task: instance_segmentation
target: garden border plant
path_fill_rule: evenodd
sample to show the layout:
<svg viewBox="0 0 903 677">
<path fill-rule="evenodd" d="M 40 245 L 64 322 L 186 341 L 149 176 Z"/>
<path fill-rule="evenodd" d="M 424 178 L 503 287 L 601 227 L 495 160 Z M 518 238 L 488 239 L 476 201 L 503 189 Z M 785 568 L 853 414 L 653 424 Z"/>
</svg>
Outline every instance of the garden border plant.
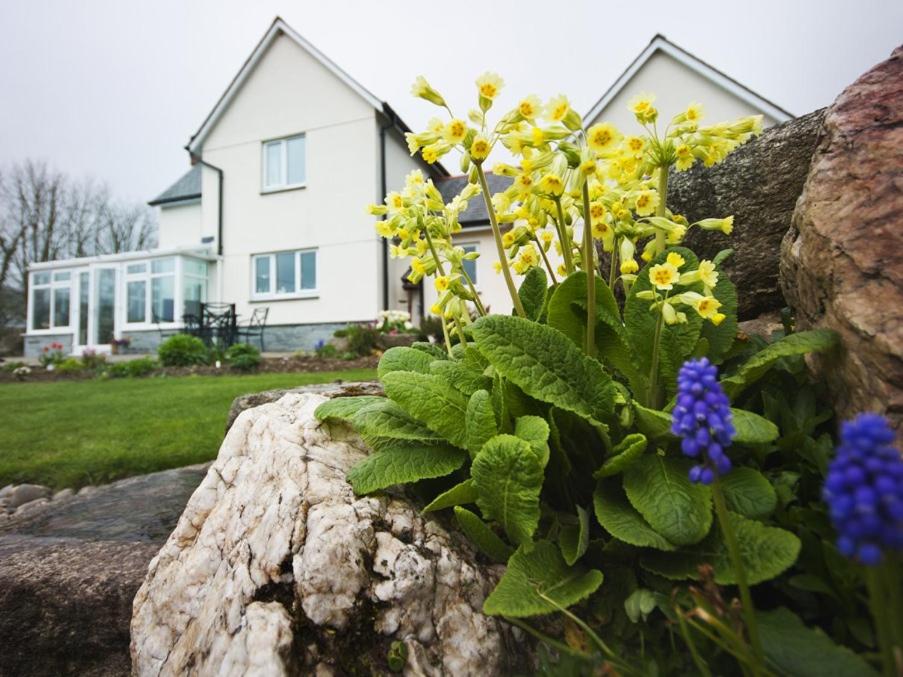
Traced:
<svg viewBox="0 0 903 677">
<path fill-rule="evenodd" d="M 722 268 L 729 249 L 706 261 L 680 245 L 689 227 L 731 233 L 734 219 L 728 215 L 689 222 L 666 206 L 668 172 L 715 164 L 762 129 L 760 116 L 702 127 L 702 107 L 693 103 L 662 126 L 652 96 L 642 95 L 630 104 L 642 133 L 626 137 L 607 122 L 586 128 L 562 95 L 544 105 L 529 95 L 491 127 L 487 118 L 503 82 L 490 72 L 477 79 L 477 108 L 458 119 L 440 93 L 419 77 L 412 92 L 447 112 L 449 120 L 432 119 L 426 131 L 407 134 L 409 149 L 430 163 L 457 149 L 470 182 L 448 203 L 419 170 L 408 175 L 404 188 L 369 208 L 394 257 L 410 258 L 412 283 L 431 276 L 439 298 L 431 310 L 442 319 L 444 348 L 426 343 L 386 351 L 377 370 L 387 396 L 332 399 L 317 409 L 319 419 L 348 421 L 375 452 L 348 474 L 355 491 L 364 494 L 411 482 L 429 498 L 425 511 L 452 510 L 461 529 L 489 560 L 507 563 L 507 570 L 484 604 L 485 613 L 501 616 L 541 639 L 557 652 L 548 669 L 587 671 L 602 661 L 621 674 L 820 674 L 868 674 L 880 648 L 885 674 L 891 674 L 903 644 L 888 620 L 901 617 L 899 551 L 903 545 L 903 465 L 879 422 L 845 430 L 847 454 L 824 489 L 831 511 L 820 501 L 831 449 L 830 420 L 801 361 L 807 353 L 832 350 L 838 339 L 829 331 L 792 332 L 771 343 L 737 338 L 737 293 Z M 485 203 L 513 316 L 488 315 L 463 264 L 479 255 L 454 245 L 459 214 L 479 195 Z M 518 162 L 495 164 L 492 172 L 513 178 L 509 188 L 490 196 L 484 166 L 495 145 L 504 144 Z M 572 631 L 552 638 L 526 618 L 556 612 L 563 613 Z M 863 615 L 860 568 L 876 563 L 884 573 L 872 576 L 873 625 Z M 604 279 L 598 269 L 599 248 L 611 258 Z M 835 548 L 831 519 L 843 534 Z M 892 480 L 877 477 L 876 462 Z M 672 650 L 682 640 L 687 652 Z"/>
</svg>

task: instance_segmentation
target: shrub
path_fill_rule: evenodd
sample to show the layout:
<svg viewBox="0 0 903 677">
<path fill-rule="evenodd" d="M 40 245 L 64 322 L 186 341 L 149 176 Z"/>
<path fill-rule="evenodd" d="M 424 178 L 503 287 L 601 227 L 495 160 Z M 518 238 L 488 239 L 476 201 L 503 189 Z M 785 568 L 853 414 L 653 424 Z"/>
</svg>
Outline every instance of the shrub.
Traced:
<svg viewBox="0 0 903 677">
<path fill-rule="evenodd" d="M 235 344 L 225 351 L 225 358 L 232 368 L 241 371 L 251 371 L 257 369 L 261 362 L 261 355 L 258 348 L 250 344 Z"/>
<path fill-rule="evenodd" d="M 19 361 L 8 361 L 3 363 L 1 367 L 3 371 L 12 372 L 16 370 L 21 367 L 27 366 L 25 362 Z"/>
<path fill-rule="evenodd" d="M 158 369 L 159 365 L 155 359 L 151 357 L 143 357 L 138 359 L 111 364 L 105 372 L 112 378 L 139 377 L 146 376 L 154 371 Z"/>
<path fill-rule="evenodd" d="M 99 354 L 92 350 L 87 349 L 82 352 L 81 360 L 82 366 L 86 369 L 97 370 L 103 367 L 106 363 L 106 356 L 102 354 Z"/>
<path fill-rule="evenodd" d="M 378 329 L 364 325 L 349 325 L 345 331 L 345 337 L 348 342 L 347 350 L 357 356 L 366 356 L 371 354 L 377 346 L 380 333 Z"/>
<path fill-rule="evenodd" d="M 42 367 L 54 367 L 65 359 L 64 351 L 64 345 L 58 342 L 54 342 L 42 348 L 42 352 L 38 359 Z"/>
<path fill-rule="evenodd" d="M 87 369 L 81 360 L 73 357 L 70 357 L 64 359 L 56 364 L 55 370 L 61 374 L 77 374 Z"/>
<path fill-rule="evenodd" d="M 176 334 L 162 342 L 158 349 L 158 356 L 163 366 L 190 366 L 204 364 L 208 361 L 208 351 L 204 344 L 199 338 L 183 334 Z"/>
<path fill-rule="evenodd" d="M 315 345 L 315 352 L 318 358 L 325 359 L 331 359 L 338 356 L 338 350 L 334 345 L 321 340 Z"/>
</svg>

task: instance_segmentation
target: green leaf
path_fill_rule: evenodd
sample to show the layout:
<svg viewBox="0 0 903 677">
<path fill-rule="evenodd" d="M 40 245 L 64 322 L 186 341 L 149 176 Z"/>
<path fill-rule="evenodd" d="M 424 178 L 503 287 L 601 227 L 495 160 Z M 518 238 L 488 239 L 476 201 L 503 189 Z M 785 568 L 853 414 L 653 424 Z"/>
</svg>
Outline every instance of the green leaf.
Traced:
<svg viewBox="0 0 903 677">
<path fill-rule="evenodd" d="M 546 420 L 538 416 L 527 415 L 519 417 L 515 423 L 515 436 L 528 442 L 531 448 L 540 460 L 540 464 L 544 469 L 548 462 L 550 453 L 549 448 L 549 439 L 550 429 Z"/>
<path fill-rule="evenodd" d="M 603 582 L 603 572 L 593 569 L 588 570 L 578 566 L 568 567 L 557 547 L 551 542 L 543 540 L 536 543 L 532 548 L 520 547 L 509 560 L 507 570 L 493 591 L 484 602 L 483 611 L 488 615 L 499 615 L 519 618 L 551 613 L 576 604 L 596 591 Z"/>
<path fill-rule="evenodd" d="M 647 616 L 655 609 L 657 603 L 655 593 L 651 590 L 643 588 L 636 588 L 627 598 L 624 603 L 625 612 L 632 623 L 638 623 L 641 619 L 645 621 Z"/>
<path fill-rule="evenodd" d="M 701 330 L 701 337 L 708 343 L 705 355 L 714 363 L 718 364 L 732 346 L 737 334 L 737 323 L 738 299 L 736 289 L 734 285 L 723 270 L 719 270 L 719 279 L 711 294 L 722 304 L 718 311 L 726 316 L 718 326 L 709 321 L 704 321 Z"/>
<path fill-rule="evenodd" d="M 731 408 L 733 423 L 736 433 L 733 440 L 735 443 L 750 444 L 768 443 L 777 439 L 780 435 L 780 431 L 774 423 L 759 415 L 745 410 Z"/>
<path fill-rule="evenodd" d="M 482 552 L 494 561 L 501 563 L 506 562 L 514 550 L 509 546 L 484 522 L 474 513 L 457 505 L 454 509 L 455 517 L 461 529 L 470 541 Z"/>
<path fill-rule="evenodd" d="M 475 348 L 466 348 L 460 360 L 437 360 L 432 362 L 430 366 L 430 373 L 441 377 L 469 398 L 474 392 L 480 389 L 489 390 L 492 385 L 492 380 L 484 374 L 486 364 L 483 358 Z"/>
<path fill-rule="evenodd" d="M 518 295 L 522 303 L 527 318 L 534 321 L 538 321 L 544 305 L 547 292 L 547 278 L 544 270 L 540 266 L 535 266 L 528 271 L 524 278 L 518 291 Z"/>
<path fill-rule="evenodd" d="M 634 401 L 631 402 L 636 418 L 636 424 L 640 431 L 648 438 L 654 440 L 660 440 L 671 437 L 674 437 L 671 432 L 671 415 L 656 409 L 647 408 Z"/>
<path fill-rule="evenodd" d="M 624 476 L 624 486 L 629 500 L 654 530 L 676 545 L 686 545 L 696 543 L 703 539 L 710 530 L 712 523 L 711 493 L 709 487 L 690 482 L 688 475 L 691 461 L 653 454 L 642 457 L 626 469 Z"/>
<path fill-rule="evenodd" d="M 669 551 L 674 550 L 676 547 L 651 527 L 629 502 L 619 481 L 615 480 L 599 481 L 594 496 L 594 507 L 597 520 L 606 531 L 619 540 L 631 545 Z"/>
<path fill-rule="evenodd" d="M 589 516 L 587 511 L 578 505 L 576 506 L 577 516 L 577 523 L 564 525 L 561 531 L 559 541 L 562 554 L 567 564 L 572 565 L 584 555 L 589 543 Z"/>
<path fill-rule="evenodd" d="M 765 612 L 756 612 L 757 623 L 766 660 L 772 668 L 779 673 L 796 677 L 859 677 L 878 676 L 865 660 L 847 648 L 837 644 L 819 629 L 807 628 L 799 618 L 785 607 Z"/>
<path fill-rule="evenodd" d="M 538 525 L 540 516 L 539 498 L 543 480 L 543 469 L 539 459 L 526 441 L 510 435 L 499 435 L 486 442 L 472 464 L 471 473 L 477 496 L 477 504 L 486 518 L 499 522 L 512 542 L 517 544 L 530 543 Z"/>
<path fill-rule="evenodd" d="M 409 371 L 424 374 L 430 373 L 430 365 L 436 358 L 423 351 L 408 347 L 391 347 L 381 356 L 378 366 L 377 372 L 380 379 L 388 373 L 398 371 Z"/>
<path fill-rule="evenodd" d="M 741 558 L 749 584 L 753 585 L 776 577 L 794 564 L 800 549 L 800 541 L 793 533 L 776 527 L 768 527 L 757 521 L 752 520 L 730 511 L 729 520 L 738 542 Z M 698 578 L 698 565 L 705 563 L 714 566 L 714 581 L 720 585 L 734 585 L 737 581 L 720 529 L 713 529 L 711 534 L 701 543 L 681 549 L 664 557 L 657 553 L 650 552 L 642 558 L 641 564 L 650 571 L 671 579 Z"/>
<path fill-rule="evenodd" d="M 720 267 L 722 263 L 726 261 L 734 252 L 734 250 L 730 248 L 726 248 L 719 251 L 714 258 L 713 261 L 716 267 Z"/>
<path fill-rule="evenodd" d="M 764 475 L 750 467 L 739 467 L 733 469 L 719 480 L 728 508 L 734 512 L 746 517 L 753 518 L 765 517 L 773 512 L 777 504 L 777 496 L 774 488 Z"/>
<path fill-rule="evenodd" d="M 402 371 L 394 371 L 384 375 L 381 380 L 387 395 L 408 413 L 457 447 L 466 448 L 465 426 L 461 424 L 465 420 L 467 401 L 464 396 L 441 378 L 433 375 Z"/>
<path fill-rule="evenodd" d="M 445 476 L 462 466 L 467 453 L 449 446 L 432 446 L 413 443 L 399 443 L 397 446 L 386 448 L 369 456 L 350 470 L 347 477 L 356 494 L 366 494 L 395 485 L 409 483 L 424 479 Z"/>
<path fill-rule="evenodd" d="M 432 356 L 434 360 L 443 360 L 448 359 L 448 354 L 440 345 L 428 342 L 429 341 L 417 341 L 412 344 L 411 348 L 424 352 Z"/>
<path fill-rule="evenodd" d="M 477 496 L 472 480 L 469 479 L 456 485 L 438 496 L 425 507 L 423 508 L 422 512 L 426 513 L 460 505 L 475 503 Z"/>
<path fill-rule="evenodd" d="M 485 443 L 499 432 L 495 414 L 493 409 L 490 394 L 485 390 L 478 390 L 471 395 L 467 405 L 465 418 L 466 446 L 472 458 L 476 457 Z"/>
<path fill-rule="evenodd" d="M 386 398 L 379 396 L 353 396 L 349 397 L 337 397 L 324 402 L 317 407 L 314 414 L 317 419 L 322 421 L 327 420 L 338 420 L 350 422 L 352 418 L 360 409 L 377 402 L 386 401 Z"/>
<path fill-rule="evenodd" d="M 734 399 L 747 387 L 755 382 L 767 373 L 777 360 L 786 357 L 830 350 L 839 343 L 837 334 L 830 330 L 820 329 L 794 333 L 784 337 L 768 346 L 756 354 L 740 367 L 737 372 L 721 381 L 723 387 L 728 396 Z"/>
<path fill-rule="evenodd" d="M 479 349 L 500 374 L 522 389 L 527 395 L 598 422 L 610 418 L 613 412 L 615 390 L 610 378 L 597 361 L 584 355 L 576 346 L 557 330 L 520 317 L 486 316 L 473 323 L 473 332 Z"/>
<path fill-rule="evenodd" d="M 410 440 L 428 443 L 437 443 L 443 441 L 442 437 L 411 417 L 397 403 L 385 398 L 377 398 L 377 401 L 363 407 L 354 414 L 351 421 L 355 429 L 368 444 L 375 447 L 381 446 L 380 439 L 397 440 Z"/>
<path fill-rule="evenodd" d="M 623 471 L 643 454 L 647 446 L 647 438 L 642 434 L 635 433 L 626 436 L 612 449 L 612 454 L 592 476 L 597 479 L 617 474 Z"/>
</svg>

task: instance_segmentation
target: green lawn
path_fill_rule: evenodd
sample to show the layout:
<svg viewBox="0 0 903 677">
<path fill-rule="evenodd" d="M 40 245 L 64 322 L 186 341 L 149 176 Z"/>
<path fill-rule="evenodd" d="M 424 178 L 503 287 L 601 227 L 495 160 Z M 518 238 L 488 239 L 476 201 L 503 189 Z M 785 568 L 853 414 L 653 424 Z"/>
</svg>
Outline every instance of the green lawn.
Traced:
<svg viewBox="0 0 903 677">
<path fill-rule="evenodd" d="M 227 411 L 234 397 L 251 392 L 345 379 L 349 381 L 375 379 L 375 370 L 361 369 L 338 372 L 268 374 L 241 376 L 209 376 L 0 384 L 0 487 L 12 482 L 34 482 L 58 488 L 105 483 L 119 478 L 202 462 L 215 457 L 222 439 Z"/>
</svg>

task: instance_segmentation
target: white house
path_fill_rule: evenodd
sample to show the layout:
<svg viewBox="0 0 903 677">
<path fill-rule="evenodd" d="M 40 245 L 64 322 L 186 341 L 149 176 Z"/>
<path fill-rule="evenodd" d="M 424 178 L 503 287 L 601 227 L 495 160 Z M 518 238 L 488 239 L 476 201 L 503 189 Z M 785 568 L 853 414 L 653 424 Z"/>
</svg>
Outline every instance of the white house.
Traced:
<svg viewBox="0 0 903 677">
<path fill-rule="evenodd" d="M 409 308 L 416 319 L 428 309 L 434 292 L 428 285 L 425 294 L 404 282 L 405 264 L 388 258 L 386 244 L 376 234 L 365 207 L 402 183 L 407 172 L 420 167 L 449 199 L 463 188 L 464 177 L 450 177 L 440 164 L 427 165 L 409 156 L 403 135 L 409 129 L 388 104 L 375 97 L 278 17 L 187 145 L 192 167 L 177 181 L 149 204 L 159 207 L 159 244 L 151 251 L 40 263 L 30 266 L 25 354 L 33 357 L 52 342 L 62 343 L 65 351 L 77 354 L 86 348 L 106 351 L 114 339 L 130 337 L 132 350 L 153 350 L 164 334 L 176 333 L 203 302 L 235 303 L 239 325 L 266 309 L 266 350 L 308 349 L 347 323 L 372 321 L 381 309 Z M 635 91 L 656 90 L 665 110 L 676 96 L 675 109 L 691 100 L 704 100 L 712 120 L 762 112 L 768 123 L 782 121 L 790 115 L 658 36 L 585 118 L 591 122 L 602 116 L 619 123 L 620 108 Z M 492 267 L 495 249 L 482 201 L 476 198 L 462 217 L 458 244 L 485 253 L 470 269 L 485 303 L 498 313 L 511 311 L 506 289 Z M 491 186 L 503 190 L 508 179 L 489 175 Z"/>
</svg>

